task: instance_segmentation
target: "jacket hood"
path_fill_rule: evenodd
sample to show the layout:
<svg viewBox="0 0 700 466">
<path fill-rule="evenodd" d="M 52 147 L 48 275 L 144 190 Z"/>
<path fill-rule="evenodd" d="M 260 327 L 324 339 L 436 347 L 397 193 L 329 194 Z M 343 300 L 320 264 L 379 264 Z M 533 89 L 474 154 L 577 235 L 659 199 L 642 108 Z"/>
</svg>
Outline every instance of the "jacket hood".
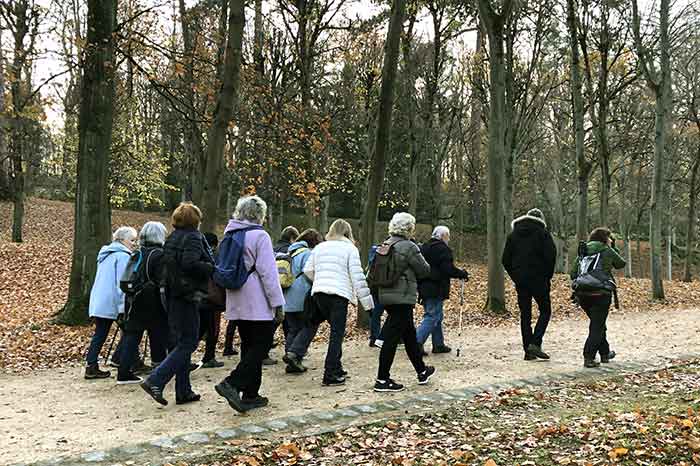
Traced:
<svg viewBox="0 0 700 466">
<path fill-rule="evenodd" d="M 99 252 L 97 260 L 98 264 L 103 262 L 108 256 L 115 252 L 124 252 L 131 255 L 131 251 L 127 247 L 121 243 L 116 241 L 102 247 Z"/>
<path fill-rule="evenodd" d="M 308 248 L 308 245 L 306 241 L 300 241 L 292 243 L 289 247 L 288 252 L 290 255 L 292 254 L 296 251 L 302 248 Z"/>
<path fill-rule="evenodd" d="M 607 248 L 608 246 L 605 244 L 601 242 L 597 241 L 591 241 L 586 244 L 588 254 L 597 254 L 601 252 Z"/>
<path fill-rule="evenodd" d="M 524 215 L 513 220 L 511 224 L 511 227 L 514 233 L 521 236 L 528 236 L 534 232 L 543 229 L 547 227 L 545 221 L 537 217 L 532 216 L 528 215 Z"/>
<path fill-rule="evenodd" d="M 258 224 L 241 220 L 230 219 L 225 229 L 225 232 L 241 230 L 253 226 L 261 226 Z"/>
</svg>

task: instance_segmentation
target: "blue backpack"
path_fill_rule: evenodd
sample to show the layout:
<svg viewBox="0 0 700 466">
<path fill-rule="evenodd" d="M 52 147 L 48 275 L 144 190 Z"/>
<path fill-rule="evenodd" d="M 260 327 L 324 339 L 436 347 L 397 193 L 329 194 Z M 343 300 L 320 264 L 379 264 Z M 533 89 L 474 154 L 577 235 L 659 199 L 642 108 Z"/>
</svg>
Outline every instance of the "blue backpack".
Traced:
<svg viewBox="0 0 700 466">
<path fill-rule="evenodd" d="M 247 231 L 257 230 L 261 230 L 263 226 L 252 226 L 247 228 L 226 233 L 219 246 L 219 251 L 213 276 L 213 281 L 222 288 L 233 290 L 240 289 L 246 282 L 250 274 L 255 271 L 255 265 L 249 270 L 246 269 L 244 258 L 244 252 L 245 236 Z"/>
</svg>

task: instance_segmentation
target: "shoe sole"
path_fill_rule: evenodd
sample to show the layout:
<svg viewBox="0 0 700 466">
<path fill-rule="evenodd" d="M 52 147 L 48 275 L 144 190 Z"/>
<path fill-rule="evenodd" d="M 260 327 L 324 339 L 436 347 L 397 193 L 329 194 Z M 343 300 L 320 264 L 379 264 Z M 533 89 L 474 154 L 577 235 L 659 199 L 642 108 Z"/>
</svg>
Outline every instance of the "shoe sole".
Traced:
<svg viewBox="0 0 700 466">
<path fill-rule="evenodd" d="M 435 370 L 432 374 L 428 375 L 426 379 L 422 381 L 419 380 L 418 383 L 419 385 L 423 385 L 427 384 L 432 377 L 436 374 L 437 370 Z"/>
<path fill-rule="evenodd" d="M 107 375 L 105 376 L 84 376 L 84 379 L 87 380 L 97 380 L 110 378 L 111 375 Z"/>
<path fill-rule="evenodd" d="M 240 413 L 244 413 L 248 410 L 241 404 L 240 405 L 235 402 L 227 397 L 222 389 L 221 390 L 218 384 L 214 387 L 217 393 L 227 401 L 231 408 Z"/>
<path fill-rule="evenodd" d="M 322 385 L 324 387 L 332 387 L 341 386 L 345 385 L 345 382 L 341 382 L 327 383 L 323 382 Z"/>
<path fill-rule="evenodd" d="M 144 379 L 140 379 L 138 380 L 133 380 L 121 381 L 117 380 L 116 385 L 123 385 L 140 384 L 143 380 Z"/>
<path fill-rule="evenodd" d="M 386 393 L 393 392 L 401 392 L 405 390 L 405 387 L 403 387 L 399 389 L 379 388 L 376 388 L 376 387 L 372 390 L 374 390 L 374 392 Z"/>
</svg>

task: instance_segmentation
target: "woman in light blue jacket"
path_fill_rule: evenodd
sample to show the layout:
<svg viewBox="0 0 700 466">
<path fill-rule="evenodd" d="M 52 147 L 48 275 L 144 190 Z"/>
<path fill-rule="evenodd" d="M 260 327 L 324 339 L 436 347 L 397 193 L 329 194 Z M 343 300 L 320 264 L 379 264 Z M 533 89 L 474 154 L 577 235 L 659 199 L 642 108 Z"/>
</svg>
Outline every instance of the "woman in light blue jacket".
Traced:
<svg viewBox="0 0 700 466">
<path fill-rule="evenodd" d="M 285 343 L 285 354 L 283 361 L 287 364 L 286 373 L 296 374 L 305 372 L 307 369 L 303 366 L 302 361 L 319 327 L 305 321 L 301 316 L 304 309 L 304 303 L 307 293 L 311 290 L 312 283 L 303 272 L 304 267 L 312 249 L 324 240 L 322 236 L 316 229 L 308 229 L 301 233 L 294 243 L 289 248 L 288 253 L 291 257 L 291 271 L 295 279 L 294 283 L 284 291 L 284 295 L 286 303 L 284 307 L 285 317 L 288 327 Z"/>
<path fill-rule="evenodd" d="M 136 246 L 137 236 L 137 231 L 131 227 L 122 226 L 115 231 L 110 244 L 102 247 L 97 257 L 97 270 L 90 296 L 89 307 L 89 316 L 95 319 L 95 332 L 91 340 L 86 359 L 85 380 L 106 378 L 110 376 L 110 372 L 100 370 L 98 364 L 99 355 L 107 338 L 112 325 L 124 311 L 124 295 L 119 286 L 121 277 L 132 253 Z"/>
</svg>

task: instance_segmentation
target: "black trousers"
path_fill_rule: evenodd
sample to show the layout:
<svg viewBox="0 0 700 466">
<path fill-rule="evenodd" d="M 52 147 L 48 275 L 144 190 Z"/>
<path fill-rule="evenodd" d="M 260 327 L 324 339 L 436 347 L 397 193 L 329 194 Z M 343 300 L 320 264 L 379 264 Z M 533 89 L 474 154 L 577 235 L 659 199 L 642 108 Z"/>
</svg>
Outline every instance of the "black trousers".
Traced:
<svg viewBox="0 0 700 466">
<path fill-rule="evenodd" d="M 542 345 L 543 339 L 551 317 L 550 286 L 548 282 L 546 285 L 533 286 L 529 285 L 516 285 L 521 324 L 521 333 L 524 351 L 531 344 L 538 346 Z M 532 324 L 532 302 L 533 298 L 537 304 L 539 311 L 539 315 L 533 333 Z"/>
<path fill-rule="evenodd" d="M 231 386 L 243 393 L 243 398 L 255 398 L 258 394 L 262 380 L 262 362 L 266 357 L 273 340 L 274 321 L 259 321 L 237 320 L 236 324 L 241 338 L 241 358 L 239 363 L 226 379 Z"/>
<path fill-rule="evenodd" d="M 348 305 L 348 300 L 340 296 L 321 293 L 317 293 L 313 296 L 323 318 L 328 321 L 330 325 L 330 333 L 327 352 L 324 367 L 324 377 L 339 377 L 343 371 L 342 362 L 342 347 L 346 329 Z"/>
<path fill-rule="evenodd" d="M 199 341 L 205 336 L 205 351 L 202 361 L 205 362 L 215 359 L 216 346 L 218 342 L 220 331 L 220 325 L 222 310 L 218 309 L 214 309 L 210 307 L 207 307 L 200 310 L 200 326 Z"/>
<path fill-rule="evenodd" d="M 589 334 L 584 346 L 583 354 L 585 359 L 595 359 L 596 355 L 607 356 L 610 352 L 610 347 L 607 338 L 607 330 L 606 323 L 611 303 L 611 296 L 603 295 L 597 296 L 578 296 L 579 303 L 590 319 L 589 326 Z"/>
<path fill-rule="evenodd" d="M 398 344 L 401 340 L 404 342 L 406 353 L 417 373 L 423 372 L 426 368 L 416 337 L 416 331 L 413 316 L 414 305 L 385 305 L 388 316 L 383 327 L 384 342 L 381 348 L 379 357 L 378 380 L 386 380 L 390 378 L 390 372 L 395 356 Z"/>
</svg>

